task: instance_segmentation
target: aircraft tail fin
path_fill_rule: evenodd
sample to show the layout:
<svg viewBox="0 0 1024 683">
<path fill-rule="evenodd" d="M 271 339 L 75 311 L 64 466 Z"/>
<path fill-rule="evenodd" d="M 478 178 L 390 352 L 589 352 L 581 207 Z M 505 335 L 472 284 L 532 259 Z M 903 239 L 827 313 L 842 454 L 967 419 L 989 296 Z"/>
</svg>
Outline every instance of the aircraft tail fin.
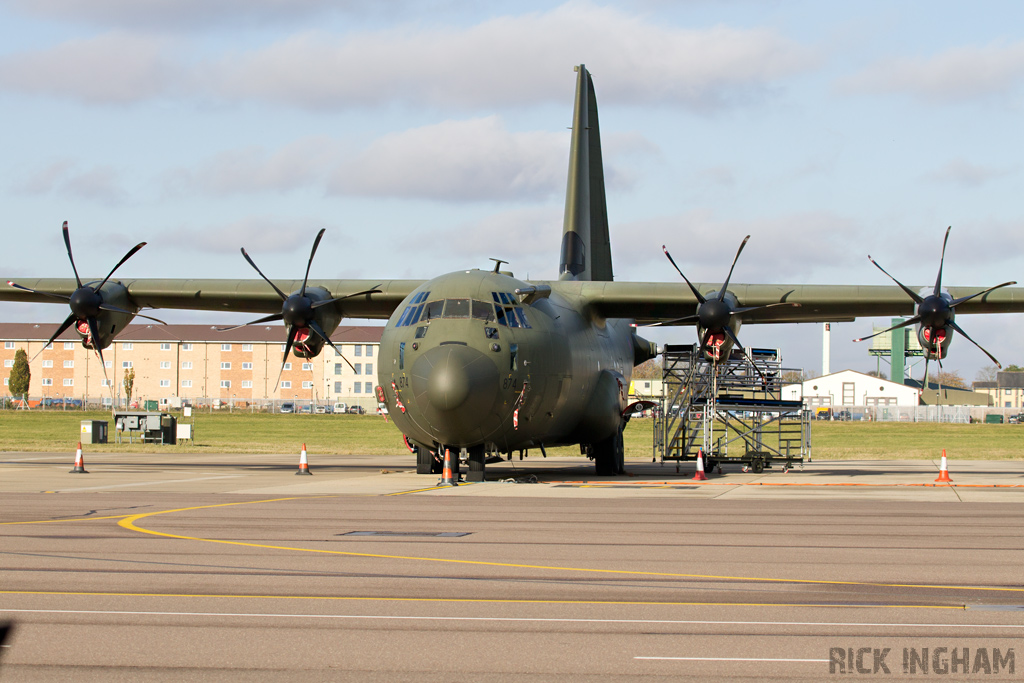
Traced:
<svg viewBox="0 0 1024 683">
<path fill-rule="evenodd" d="M 577 76 L 568 177 L 559 272 L 559 279 L 597 281 L 612 281 L 613 277 L 605 189 L 596 97 L 591 77 L 583 64 L 576 67 Z"/>
</svg>

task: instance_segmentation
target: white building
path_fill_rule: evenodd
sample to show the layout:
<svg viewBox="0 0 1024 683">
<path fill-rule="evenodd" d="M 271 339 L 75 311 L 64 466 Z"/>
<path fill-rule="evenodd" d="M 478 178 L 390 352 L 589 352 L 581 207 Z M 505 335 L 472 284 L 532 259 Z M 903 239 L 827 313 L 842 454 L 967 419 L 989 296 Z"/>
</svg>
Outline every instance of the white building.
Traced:
<svg viewBox="0 0 1024 683">
<path fill-rule="evenodd" d="M 844 370 L 783 387 L 783 400 L 800 400 L 802 394 L 805 406 L 809 408 L 840 406 L 859 407 L 892 406 L 917 406 L 919 402 L 919 394 L 916 388 L 871 376 L 866 374 L 850 370 Z"/>
</svg>

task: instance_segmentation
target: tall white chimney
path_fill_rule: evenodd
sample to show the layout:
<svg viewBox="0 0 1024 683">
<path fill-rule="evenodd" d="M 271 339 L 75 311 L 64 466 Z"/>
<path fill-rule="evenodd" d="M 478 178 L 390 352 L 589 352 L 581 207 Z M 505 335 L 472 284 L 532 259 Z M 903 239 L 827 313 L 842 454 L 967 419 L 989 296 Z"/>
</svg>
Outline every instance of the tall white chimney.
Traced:
<svg viewBox="0 0 1024 683">
<path fill-rule="evenodd" d="M 822 351 L 823 355 L 822 366 L 822 374 L 826 375 L 830 374 L 830 323 L 824 323 L 823 338 L 823 344 Z"/>
</svg>

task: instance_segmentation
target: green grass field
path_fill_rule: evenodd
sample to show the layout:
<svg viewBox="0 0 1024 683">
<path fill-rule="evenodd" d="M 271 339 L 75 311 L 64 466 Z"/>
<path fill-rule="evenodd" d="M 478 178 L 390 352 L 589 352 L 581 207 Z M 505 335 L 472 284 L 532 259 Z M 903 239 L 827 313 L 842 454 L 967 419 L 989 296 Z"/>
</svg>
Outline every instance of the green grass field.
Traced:
<svg viewBox="0 0 1024 683">
<path fill-rule="evenodd" d="M 83 444 L 85 450 L 112 452 L 220 452 L 265 453 L 297 452 L 303 442 L 311 453 L 354 454 L 407 454 L 399 430 L 379 416 L 335 415 L 311 415 L 227 413 L 219 412 L 195 414 L 195 443 L 170 446 L 112 441 L 104 445 Z M 961 459 L 1024 459 L 1024 425 L 851 422 L 813 422 L 812 427 L 813 459 L 886 459 L 937 458 L 945 448 L 949 457 Z M 106 420 L 113 426 L 108 412 L 14 411 L 0 411 L 0 451 L 73 451 L 80 436 L 81 420 Z M 627 458 L 650 458 L 652 451 L 652 419 L 633 419 L 625 434 Z M 548 455 L 579 455 L 578 447 L 549 448 Z"/>
</svg>

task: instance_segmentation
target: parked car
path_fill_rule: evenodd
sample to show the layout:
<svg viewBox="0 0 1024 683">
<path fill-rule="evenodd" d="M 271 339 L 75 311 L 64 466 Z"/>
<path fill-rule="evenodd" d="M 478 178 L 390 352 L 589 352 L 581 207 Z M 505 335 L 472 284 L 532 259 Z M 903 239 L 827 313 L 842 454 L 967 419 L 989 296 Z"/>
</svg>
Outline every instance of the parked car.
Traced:
<svg viewBox="0 0 1024 683">
<path fill-rule="evenodd" d="M 346 403 L 342 402 L 336 402 L 333 407 L 333 414 L 343 414 L 347 412 L 348 407 Z"/>
<path fill-rule="evenodd" d="M 316 405 L 314 411 L 317 414 L 325 414 L 331 406 Z"/>
<path fill-rule="evenodd" d="M 293 403 L 287 402 L 281 404 L 280 409 L 280 413 L 295 413 L 295 407 Z"/>
<path fill-rule="evenodd" d="M 350 414 L 355 414 L 362 415 L 366 413 L 365 409 L 361 406 L 357 405 L 353 405 L 348 408 L 347 412 Z"/>
</svg>

